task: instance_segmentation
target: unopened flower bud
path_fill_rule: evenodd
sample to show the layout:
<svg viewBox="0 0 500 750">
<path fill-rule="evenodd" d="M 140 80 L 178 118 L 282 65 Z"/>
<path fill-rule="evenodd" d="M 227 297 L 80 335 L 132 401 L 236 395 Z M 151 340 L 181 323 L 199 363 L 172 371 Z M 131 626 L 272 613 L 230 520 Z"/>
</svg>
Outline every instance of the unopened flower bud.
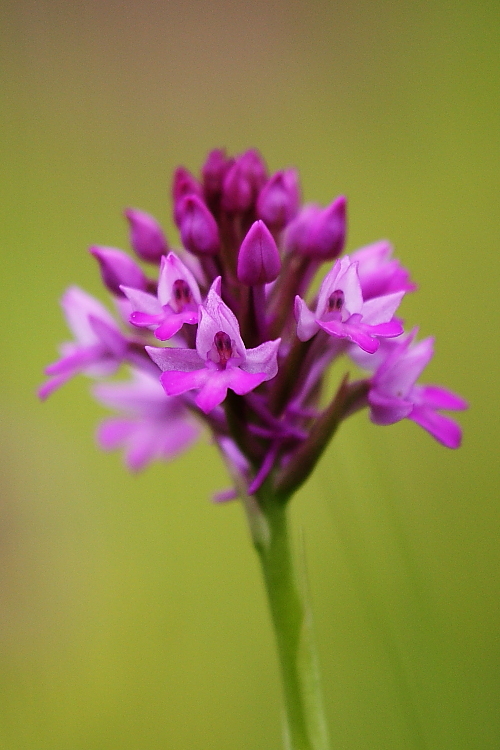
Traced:
<svg viewBox="0 0 500 750">
<path fill-rule="evenodd" d="M 142 290 L 146 290 L 148 285 L 147 279 L 142 270 L 134 260 L 124 252 L 118 249 L 108 247 L 96 246 L 92 246 L 88 250 L 99 262 L 103 282 L 110 292 L 120 297 L 124 295 L 120 288 L 121 285 Z"/>
<path fill-rule="evenodd" d="M 257 220 L 251 227 L 241 245 L 238 257 L 237 273 L 239 281 L 250 286 L 259 285 L 272 282 L 278 277 L 281 266 L 280 256 L 275 242 L 269 230 L 262 220 Z"/>
<path fill-rule="evenodd" d="M 206 205 L 197 195 L 188 195 L 183 199 L 180 209 L 181 217 L 180 226 L 180 230 L 182 242 L 185 248 L 196 255 L 212 255 L 217 253 L 219 249 L 220 243 L 219 233 L 216 221 Z"/>
<path fill-rule="evenodd" d="M 267 171 L 265 163 L 257 150 L 252 149 L 239 156 L 225 176 L 223 187 L 223 207 L 230 212 L 244 212 L 250 209 L 255 202 L 258 193 L 265 183 L 267 178 Z"/>
<path fill-rule="evenodd" d="M 344 196 L 340 196 L 328 206 L 322 209 L 314 205 L 306 206 L 303 210 L 287 228 L 285 243 L 289 250 L 305 256 L 325 261 L 335 259 L 342 251 L 345 243 L 346 229 L 346 200 Z"/>
<path fill-rule="evenodd" d="M 234 163 L 234 159 L 227 157 L 224 149 L 214 149 L 209 153 L 202 170 L 204 196 L 209 203 L 221 195 L 223 187 L 224 179 L 228 171 Z"/>
<path fill-rule="evenodd" d="M 296 169 L 289 169 L 275 173 L 261 191 L 257 203 L 257 214 L 268 226 L 277 231 L 282 229 L 297 215 L 300 199 L 300 195 L 298 175 Z"/>
<path fill-rule="evenodd" d="M 200 184 L 188 170 L 181 166 L 175 170 L 173 179 L 172 190 L 174 213 L 174 221 L 179 228 L 183 217 L 181 216 L 183 203 L 184 198 L 189 195 L 194 195 L 201 196 L 202 192 Z"/>
<path fill-rule="evenodd" d="M 159 263 L 162 256 L 167 254 L 169 250 L 167 242 L 162 230 L 156 219 L 147 213 L 134 209 L 126 209 L 124 213 L 130 225 L 130 243 L 133 249 L 139 257 L 143 260 L 154 263 Z"/>
</svg>

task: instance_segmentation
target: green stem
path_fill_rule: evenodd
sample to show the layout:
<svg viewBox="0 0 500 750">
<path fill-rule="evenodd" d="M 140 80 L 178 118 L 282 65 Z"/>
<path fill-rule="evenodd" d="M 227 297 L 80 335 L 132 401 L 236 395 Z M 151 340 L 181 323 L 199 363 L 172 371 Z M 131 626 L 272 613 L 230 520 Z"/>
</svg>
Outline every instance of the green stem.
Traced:
<svg viewBox="0 0 500 750">
<path fill-rule="evenodd" d="M 252 522 L 254 542 L 259 555 L 275 633 L 284 693 L 286 721 L 286 750 L 328 750 L 329 746 L 319 680 L 319 675 L 312 635 L 312 620 L 307 602 L 301 597 L 295 578 L 287 526 L 286 503 L 273 495 L 270 485 L 266 483 L 258 494 L 258 507 L 254 504 L 250 514 L 261 511 L 262 519 L 256 527 L 254 518 Z"/>
</svg>

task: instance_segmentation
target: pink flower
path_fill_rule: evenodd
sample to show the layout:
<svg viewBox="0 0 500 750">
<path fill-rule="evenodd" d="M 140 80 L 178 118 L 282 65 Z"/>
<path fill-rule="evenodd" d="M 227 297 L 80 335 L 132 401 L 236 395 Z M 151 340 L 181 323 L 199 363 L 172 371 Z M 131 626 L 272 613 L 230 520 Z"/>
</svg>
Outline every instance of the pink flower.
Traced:
<svg viewBox="0 0 500 750">
<path fill-rule="evenodd" d="M 131 381 L 98 384 L 93 389 L 94 396 L 105 406 L 123 412 L 122 416 L 105 420 L 98 429 L 98 441 L 105 450 L 112 450 L 123 447 L 126 465 L 134 472 L 142 469 L 153 460 L 169 460 L 190 446 L 199 434 L 199 429 L 181 399 L 167 396 L 157 378 L 147 373 L 133 369 Z"/>
<path fill-rule="evenodd" d="M 358 262 L 352 262 L 347 255 L 338 260 L 323 281 L 319 291 L 315 314 L 311 312 L 302 298 L 298 296 L 295 299 L 295 315 L 297 322 L 297 334 L 300 340 L 307 341 L 321 328 L 331 336 L 351 341 L 369 353 L 375 352 L 379 345 L 378 337 L 392 337 L 400 335 L 403 330 L 401 323 L 392 317 L 404 294 L 403 290 L 364 301 L 358 274 Z"/>
<path fill-rule="evenodd" d="M 68 325 L 77 340 L 61 344 L 62 358 L 47 367 L 44 372 L 52 378 L 39 389 L 39 395 L 43 400 L 74 375 L 81 372 L 94 377 L 112 374 L 126 357 L 129 342 L 123 335 L 112 317 L 100 302 L 74 285 L 66 291 L 61 302 Z"/>
<path fill-rule="evenodd" d="M 362 248 L 351 254 L 351 262 L 358 262 L 358 275 L 364 300 L 399 291 L 414 291 L 416 286 L 410 279 L 409 273 L 397 260 L 392 258 L 393 249 L 391 244 L 385 239 Z"/>
<path fill-rule="evenodd" d="M 425 429 L 437 440 L 448 448 L 458 448 L 461 442 L 461 429 L 453 420 L 438 413 L 439 409 L 452 410 L 462 410 L 467 408 L 467 402 L 449 390 L 436 386 L 423 386 L 415 383 L 433 355 L 433 338 L 427 338 L 417 344 L 413 345 L 417 329 L 403 340 L 394 344 L 387 357 L 377 369 L 371 380 L 368 398 L 373 422 L 380 425 L 392 424 L 404 418 L 410 419 Z"/>
<path fill-rule="evenodd" d="M 184 324 L 195 325 L 198 321 L 198 309 L 201 302 L 201 298 L 198 285 L 193 274 L 174 253 L 170 252 L 167 257 L 162 258 L 157 295 L 156 297 L 138 289 L 122 286 L 122 290 L 130 301 L 133 311 L 129 320 L 134 326 L 150 328 L 155 331 L 155 338 L 164 341 L 169 339 L 179 331 Z"/>
<path fill-rule="evenodd" d="M 200 318 L 196 340 L 196 349 L 145 347 L 151 358 L 163 372 L 160 379 L 167 395 L 179 395 L 194 389 L 199 391 L 195 399 L 196 405 L 207 414 L 225 399 L 229 387 L 239 395 L 247 394 L 263 382 L 272 379 L 278 371 L 277 355 L 280 339 L 266 342 L 252 349 L 246 349 L 240 334 L 239 325 L 235 316 L 216 291 L 221 286 L 219 277 L 212 286 L 204 306 L 200 307 Z"/>
</svg>

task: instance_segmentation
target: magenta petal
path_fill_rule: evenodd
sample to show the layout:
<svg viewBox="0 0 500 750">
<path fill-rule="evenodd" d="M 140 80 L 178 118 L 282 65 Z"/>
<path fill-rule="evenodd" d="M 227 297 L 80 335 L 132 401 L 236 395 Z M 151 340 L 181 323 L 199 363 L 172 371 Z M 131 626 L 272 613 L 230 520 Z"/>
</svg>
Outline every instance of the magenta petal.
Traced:
<svg viewBox="0 0 500 750">
<path fill-rule="evenodd" d="M 105 321 L 100 318 L 89 315 L 89 323 L 98 338 L 110 353 L 119 358 L 123 357 L 126 349 L 127 341 L 116 326 L 111 326 Z"/>
<path fill-rule="evenodd" d="M 372 325 L 385 324 L 392 320 L 393 316 L 399 305 L 404 295 L 404 291 L 401 291 L 374 298 L 364 302 L 362 310 L 363 318 L 363 323 Z"/>
<path fill-rule="evenodd" d="M 418 400 L 430 407 L 434 409 L 463 410 L 468 408 L 468 402 L 456 394 L 448 390 L 438 386 L 423 386 L 418 388 Z"/>
<path fill-rule="evenodd" d="M 163 319 L 163 315 L 152 315 L 142 312 L 136 312 L 131 313 L 130 319 L 130 323 L 137 327 L 148 327 L 160 324 Z"/>
<path fill-rule="evenodd" d="M 217 492 L 213 495 L 212 500 L 215 503 L 223 503 L 235 500 L 239 498 L 239 494 L 233 487 L 228 489 Z"/>
<path fill-rule="evenodd" d="M 403 325 L 399 319 L 396 318 L 388 322 L 375 325 L 370 325 L 369 328 L 371 334 L 387 338 L 393 338 L 401 335 L 404 331 Z"/>
<path fill-rule="evenodd" d="M 70 354 L 46 367 L 45 372 L 48 375 L 70 375 L 75 374 L 87 366 L 97 361 L 104 353 L 103 345 L 98 344 L 91 346 L 78 348 Z"/>
<path fill-rule="evenodd" d="M 225 371 L 227 372 L 229 377 L 228 383 L 230 388 L 239 395 L 244 395 L 254 389 L 263 382 L 268 379 L 267 373 L 263 372 L 257 373 L 249 373 L 240 368 L 232 368 Z"/>
<path fill-rule="evenodd" d="M 159 340 L 166 341 L 172 337 L 181 329 L 184 322 L 181 314 L 172 314 L 167 316 L 154 332 L 155 337 Z"/>
<path fill-rule="evenodd" d="M 104 421 L 99 425 L 97 436 L 98 441 L 102 448 L 106 450 L 113 450 L 121 446 L 124 442 L 131 434 L 135 430 L 135 425 L 132 420 L 122 419 L 116 419 L 112 418 Z"/>
<path fill-rule="evenodd" d="M 462 434 L 461 429 L 453 420 L 426 407 L 416 406 L 409 416 L 411 420 L 418 424 L 433 436 L 435 439 L 446 447 L 453 449 L 460 447 Z"/>
<path fill-rule="evenodd" d="M 213 374 L 210 370 L 204 368 L 190 372 L 174 371 L 166 371 L 160 376 L 160 381 L 167 395 L 171 396 L 180 395 L 190 390 L 203 387 Z"/>
<path fill-rule="evenodd" d="M 196 404 L 207 414 L 214 408 L 224 401 L 227 394 L 227 389 L 230 388 L 239 395 L 244 395 L 255 388 L 266 379 L 266 373 L 261 373 L 251 374 L 244 371 L 237 367 L 220 370 L 206 370 L 202 371 L 205 381 L 202 388 L 195 400 Z M 191 387 L 199 387 L 199 385 L 194 385 Z M 162 379 L 166 374 L 165 372 Z"/>
<path fill-rule="evenodd" d="M 297 322 L 297 336 L 302 341 L 308 341 L 318 330 L 318 324 L 314 315 L 310 310 L 305 302 L 298 294 L 295 298 L 294 307 L 294 315 Z"/>
<path fill-rule="evenodd" d="M 331 321 L 325 322 L 321 321 L 317 321 L 319 326 L 328 333 L 333 336 L 347 339 L 358 345 L 363 350 L 371 354 L 377 351 L 379 347 L 379 342 L 363 331 L 361 327 L 351 324 L 338 321 Z"/>
<path fill-rule="evenodd" d="M 73 370 L 62 375 L 57 376 L 52 378 L 41 386 L 38 390 L 38 395 L 41 400 L 44 400 L 56 390 L 69 380 L 73 375 Z"/>
<path fill-rule="evenodd" d="M 162 341 L 165 341 L 173 337 L 182 327 L 184 323 L 191 324 L 196 324 L 198 321 L 198 312 L 187 310 L 180 313 L 174 313 L 165 316 L 165 318 L 156 330 L 154 334 L 156 338 Z"/>
<path fill-rule="evenodd" d="M 157 442 L 157 450 L 163 459 L 169 460 L 189 446 L 197 437 L 199 433 L 198 426 L 182 419 L 178 419 L 172 423 L 172 430 L 165 430 L 164 425 L 159 432 Z"/>
<path fill-rule="evenodd" d="M 200 369 L 204 367 L 204 362 L 199 356 L 196 350 L 180 348 L 162 347 L 154 347 L 146 346 L 145 348 L 148 354 L 155 364 L 163 371 L 182 371 L 187 372 Z"/>
<path fill-rule="evenodd" d="M 281 340 L 280 338 L 272 341 L 267 341 L 252 349 L 247 349 L 245 361 L 241 368 L 248 373 L 262 373 L 265 375 L 264 380 L 269 380 L 275 377 L 278 371 L 277 356 Z"/>
<path fill-rule="evenodd" d="M 202 372 L 206 374 L 205 382 L 200 392 L 195 398 L 195 402 L 199 408 L 206 413 L 208 413 L 217 406 L 224 401 L 227 394 L 227 390 L 229 386 L 230 374 L 230 370 L 213 371 L 205 370 Z"/>
<path fill-rule="evenodd" d="M 158 456 L 158 436 L 147 425 L 143 425 L 134 431 L 127 442 L 127 446 L 125 452 L 125 460 L 128 467 L 133 471 L 138 472 L 145 468 L 148 463 Z"/>
</svg>

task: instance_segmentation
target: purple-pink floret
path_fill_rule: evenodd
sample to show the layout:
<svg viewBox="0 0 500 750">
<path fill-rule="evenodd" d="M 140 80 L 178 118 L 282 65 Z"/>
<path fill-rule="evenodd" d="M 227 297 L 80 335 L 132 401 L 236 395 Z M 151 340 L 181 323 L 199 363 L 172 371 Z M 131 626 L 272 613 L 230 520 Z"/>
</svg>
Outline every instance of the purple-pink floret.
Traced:
<svg viewBox="0 0 500 750">
<path fill-rule="evenodd" d="M 39 396 L 44 399 L 73 376 L 82 372 L 90 376 L 99 377 L 113 374 L 126 357 L 127 349 L 127 341 L 112 317 L 100 302 L 75 286 L 67 290 L 61 302 L 68 326 L 74 335 L 75 341 L 62 344 L 60 348 L 62 357 L 46 368 L 45 372 L 51 379 L 39 388 Z"/>
<path fill-rule="evenodd" d="M 404 331 L 400 321 L 394 318 L 394 314 L 404 295 L 403 290 L 365 300 L 363 294 L 358 272 L 358 263 L 346 256 L 337 260 L 332 269 L 325 278 L 319 290 L 315 313 L 311 312 L 302 298 L 297 296 L 295 302 L 295 314 L 297 321 L 297 336 L 303 341 L 310 339 L 321 329 L 331 336 L 351 341 L 367 352 L 373 353 L 379 348 L 379 337 L 396 337 Z"/>
<path fill-rule="evenodd" d="M 199 435 L 199 427 L 181 399 L 167 397 L 157 378 L 139 370 L 133 370 L 131 381 L 96 384 L 93 390 L 94 397 L 105 406 L 120 412 L 120 416 L 104 420 L 98 428 L 98 441 L 105 450 L 124 449 L 125 462 L 132 471 L 139 471 L 153 460 L 169 460 L 190 446 Z"/>
<path fill-rule="evenodd" d="M 152 329 L 156 338 L 162 341 L 168 340 L 178 332 L 184 324 L 194 325 L 198 323 L 198 310 L 201 303 L 201 296 L 197 281 L 192 273 L 173 252 L 162 258 L 156 296 L 135 288 L 124 286 L 120 287 L 122 291 L 130 301 L 133 311 L 130 317 L 130 323 L 136 327 Z"/>
<path fill-rule="evenodd" d="M 368 398 L 371 420 L 378 425 L 388 425 L 407 418 L 417 423 L 448 448 L 459 448 L 461 441 L 461 430 L 453 420 L 439 413 L 441 409 L 454 411 L 467 409 L 467 402 L 453 392 L 438 386 L 424 386 L 416 382 L 433 355 L 434 340 L 430 337 L 415 344 L 416 329 L 411 334 L 395 344 L 378 367 L 370 381 Z"/>
<path fill-rule="evenodd" d="M 218 501 L 232 498 L 244 491 L 256 495 L 264 482 L 272 482 L 276 493 L 287 497 L 306 480 L 334 432 L 345 417 L 367 407 L 372 421 L 383 426 L 409 418 L 450 449 L 461 445 L 461 427 L 440 412 L 466 409 L 466 402 L 448 389 L 416 382 L 433 354 L 433 339 L 415 342 L 416 331 L 406 335 L 398 310 L 405 294 L 417 289 L 408 272 L 393 255 L 393 248 L 385 239 L 343 256 L 347 227 L 347 200 L 341 195 L 325 207 L 314 204 L 301 205 L 298 171 L 286 168 L 269 176 L 263 157 L 253 148 L 233 158 L 218 148 L 209 153 L 199 179 L 182 166 L 175 171 L 172 185 L 173 213 L 183 246 L 173 253 L 160 225 L 152 216 L 136 209 L 127 209 L 130 243 L 138 260 L 159 265 L 157 279 L 147 277 L 138 261 L 116 248 L 93 246 L 90 250 L 99 263 L 103 282 L 111 294 L 122 322 L 118 323 L 99 301 L 74 286 L 66 292 L 61 303 L 74 340 L 61 346 L 61 358 L 45 369 L 49 379 L 38 391 L 43 399 L 74 375 L 82 373 L 100 381 L 93 389 L 98 401 L 119 412 L 100 426 L 97 438 L 104 449 L 123 448 L 126 464 L 135 472 L 154 460 L 167 460 L 188 447 L 197 436 L 200 422 L 210 429 L 236 487 L 217 496 Z M 346 375 L 335 392 L 325 397 L 330 366 L 344 355 L 369 372 L 364 379 L 350 381 Z M 105 381 L 124 364 L 132 368 L 131 381 Z M 312 292 L 313 279 L 323 263 L 328 263 L 318 293 Z"/>
<path fill-rule="evenodd" d="M 277 356 L 280 340 L 268 341 L 255 348 L 247 349 L 242 340 L 237 319 L 215 290 L 220 285 L 220 277 L 214 283 L 208 294 L 205 305 L 200 308 L 200 318 L 196 340 L 196 349 L 145 347 L 149 355 L 163 372 L 160 379 L 166 393 L 171 396 L 182 394 L 192 390 L 198 390 L 194 403 L 207 414 L 224 401 L 229 388 L 239 395 L 245 395 L 265 381 L 274 378 L 278 370 Z"/>
</svg>

